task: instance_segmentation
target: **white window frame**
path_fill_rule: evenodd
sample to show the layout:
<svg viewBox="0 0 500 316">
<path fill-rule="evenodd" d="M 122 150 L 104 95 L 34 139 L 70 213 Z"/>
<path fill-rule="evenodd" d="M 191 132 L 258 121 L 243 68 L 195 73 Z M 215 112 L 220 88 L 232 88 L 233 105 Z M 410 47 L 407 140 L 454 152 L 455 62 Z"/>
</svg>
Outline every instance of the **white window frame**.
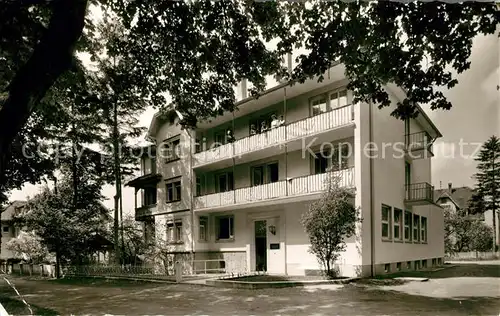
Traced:
<svg viewBox="0 0 500 316">
<path fill-rule="evenodd" d="M 167 236 L 167 242 L 170 243 L 183 243 L 182 220 L 183 219 L 173 219 L 175 220 L 171 220 L 167 221 L 167 228 L 166 232 Z"/>
<path fill-rule="evenodd" d="M 391 227 L 392 211 L 392 207 L 388 206 L 389 205 L 382 204 L 381 209 L 381 235 L 383 240 L 391 240 L 392 235 L 391 232 Z M 383 229 L 384 225 L 387 225 L 387 228 L 388 236 L 384 236 L 383 233 Z M 384 220 L 384 209 L 387 209 L 388 211 L 387 218 L 388 219 Z"/>
<path fill-rule="evenodd" d="M 215 217 L 216 227 L 216 240 L 219 241 L 233 241 L 234 239 L 234 215 L 225 215 L 223 216 L 217 216 Z M 226 218 L 229 219 L 229 237 L 227 238 L 221 238 L 220 235 L 221 229 L 220 231 L 221 225 L 221 220 Z"/>
<path fill-rule="evenodd" d="M 225 172 L 217 173 L 215 176 L 215 187 L 216 193 L 220 193 L 232 191 L 235 189 L 234 173 L 231 171 L 227 171 Z M 226 191 L 221 191 L 220 185 L 220 181 L 219 180 L 221 176 L 225 176 L 224 175 L 226 176 Z M 232 174 L 232 181 L 233 179 L 231 186 L 230 185 L 231 182 L 229 178 L 229 174 Z M 229 188 L 232 186 L 232 189 Z"/>
<path fill-rule="evenodd" d="M 337 108 L 341 108 L 350 104 L 349 99 L 349 94 L 347 89 L 339 89 L 339 90 L 329 93 L 328 101 L 329 103 L 329 109 L 332 110 L 336 109 Z M 337 100 L 337 104 L 339 104 L 340 98 L 340 94 L 345 92 L 346 104 L 342 105 L 338 105 L 334 107 L 333 104 L 332 100 Z"/>
<path fill-rule="evenodd" d="M 402 232 L 403 222 L 403 218 L 404 214 L 403 210 L 398 208 L 394 208 L 393 211 L 393 234 L 394 240 L 398 240 L 399 241 L 403 239 Z M 396 214 L 398 211 L 400 215 L 398 221 L 396 221 Z M 396 237 L 396 230 L 398 233 L 398 237 Z"/>
<path fill-rule="evenodd" d="M 164 146 L 165 147 L 161 149 L 166 153 L 164 157 L 163 156 L 165 164 L 175 161 L 179 159 L 180 159 L 180 144 L 181 146 L 180 138 L 180 134 L 173 137 L 164 140 L 162 146 Z M 177 141 L 178 145 L 174 145 Z"/>
<path fill-rule="evenodd" d="M 208 220 L 209 220 L 207 216 L 199 216 L 199 235 L 198 237 L 199 241 L 208 241 L 208 230 L 209 232 L 208 225 L 209 227 Z"/>
<path fill-rule="evenodd" d="M 165 199 L 166 203 L 171 203 L 181 201 L 182 197 L 182 181 L 181 177 L 177 177 L 166 180 L 165 181 L 165 190 L 166 190 L 165 194 Z M 172 186 L 173 194 L 172 192 L 173 199 L 169 199 L 169 188 L 170 184 Z M 181 196 L 178 196 L 177 187 L 180 187 L 179 194 Z"/>
<path fill-rule="evenodd" d="M 427 226 L 428 224 L 427 217 L 421 216 L 420 217 L 420 241 L 423 243 L 427 243 Z M 423 224 L 425 221 L 425 227 Z"/>
<path fill-rule="evenodd" d="M 412 241 L 413 229 L 412 223 L 413 215 L 411 211 L 406 210 L 405 209 L 403 218 L 404 224 L 404 230 L 403 228 L 404 240 L 407 241 Z M 409 221 L 407 221 L 406 215 L 409 214 Z M 406 231 L 408 228 L 408 236 L 406 235 Z"/>
<path fill-rule="evenodd" d="M 328 95 L 326 94 L 322 94 L 313 97 L 309 100 L 310 116 L 316 116 L 330 111 Z M 325 111 L 321 111 L 321 107 L 319 113 L 315 114 L 314 111 L 314 107 L 319 106 L 317 105 L 324 104 L 325 106 Z M 320 100 L 324 100 L 324 103 L 320 103 L 314 104 L 316 102 L 322 101 Z"/>
<path fill-rule="evenodd" d="M 416 243 L 420 242 L 420 216 L 417 214 L 413 214 L 412 219 L 413 217 L 413 242 Z"/>
</svg>

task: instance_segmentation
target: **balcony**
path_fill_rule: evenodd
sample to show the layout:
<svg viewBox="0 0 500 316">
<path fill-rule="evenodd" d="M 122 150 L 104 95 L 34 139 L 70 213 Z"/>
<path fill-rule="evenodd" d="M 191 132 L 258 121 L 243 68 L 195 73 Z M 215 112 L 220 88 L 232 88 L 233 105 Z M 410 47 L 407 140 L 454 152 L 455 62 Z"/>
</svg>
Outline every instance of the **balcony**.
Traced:
<svg viewBox="0 0 500 316">
<path fill-rule="evenodd" d="M 405 186 L 405 203 L 409 205 L 421 205 L 430 204 L 434 203 L 434 187 L 428 183 L 424 182 L 420 183 L 409 184 Z"/>
<path fill-rule="evenodd" d="M 138 221 L 144 221 L 147 217 L 152 216 L 155 212 L 156 208 L 156 204 L 151 204 L 153 205 L 148 205 L 136 208 L 135 211 L 135 220 Z"/>
<path fill-rule="evenodd" d="M 248 153 L 283 144 L 287 142 L 310 136 L 354 123 L 354 109 L 353 105 L 347 105 L 322 114 L 304 119 L 274 128 L 262 133 L 246 137 L 227 144 L 198 153 L 194 154 L 194 167 L 197 167 L 219 161 L 241 156 Z"/>
<path fill-rule="evenodd" d="M 325 173 L 321 174 L 304 176 L 262 185 L 242 188 L 231 191 L 200 196 L 194 198 L 194 206 L 195 210 L 200 210 L 214 208 L 222 208 L 228 206 L 242 206 L 251 203 L 261 202 L 265 203 L 283 199 L 292 199 L 301 200 L 308 196 L 320 193 L 325 190 L 330 173 Z M 347 188 L 354 188 L 354 168 L 351 168 L 333 172 L 333 177 L 339 177 L 339 186 Z"/>
<path fill-rule="evenodd" d="M 405 150 L 408 157 L 412 159 L 417 159 L 430 157 L 434 156 L 432 149 L 432 145 L 434 140 L 427 132 L 424 131 L 405 135 Z"/>
</svg>

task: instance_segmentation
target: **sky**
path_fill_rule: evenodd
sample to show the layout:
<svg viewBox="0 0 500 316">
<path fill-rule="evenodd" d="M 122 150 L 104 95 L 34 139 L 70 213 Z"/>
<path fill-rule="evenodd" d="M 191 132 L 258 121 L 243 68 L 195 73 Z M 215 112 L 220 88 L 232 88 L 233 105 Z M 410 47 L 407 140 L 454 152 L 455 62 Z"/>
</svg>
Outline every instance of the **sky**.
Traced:
<svg viewBox="0 0 500 316">
<path fill-rule="evenodd" d="M 500 40 L 495 34 L 487 37 L 479 36 L 474 40 L 471 58 L 471 68 L 458 76 L 459 84 L 449 90 L 445 89 L 441 90 L 453 104 L 452 109 L 448 111 L 442 110 L 432 111 L 425 104 L 423 108 L 443 135 L 434 145 L 435 156 L 432 160 L 432 177 L 435 188 L 446 188 L 449 182 L 454 186 L 474 186 L 472 176 L 475 172 L 476 163 L 471 156 L 480 144 L 487 140 L 492 135 L 500 135 L 500 92 L 497 88 L 500 83 Z M 39 186 L 29 185 L 24 186 L 22 190 L 16 190 L 11 193 L 10 200 L 25 200 L 30 196 L 34 196 L 39 190 Z M 123 200 L 124 214 L 134 214 L 134 190 L 127 187 L 123 191 Z M 108 198 L 104 203 L 108 208 L 113 209 L 114 186 L 107 186 L 103 188 L 103 194 Z M 140 116 L 140 125 L 148 127 L 155 112 L 153 109 L 148 109 Z M 461 155 L 460 145 L 461 141 L 463 150 Z"/>
</svg>

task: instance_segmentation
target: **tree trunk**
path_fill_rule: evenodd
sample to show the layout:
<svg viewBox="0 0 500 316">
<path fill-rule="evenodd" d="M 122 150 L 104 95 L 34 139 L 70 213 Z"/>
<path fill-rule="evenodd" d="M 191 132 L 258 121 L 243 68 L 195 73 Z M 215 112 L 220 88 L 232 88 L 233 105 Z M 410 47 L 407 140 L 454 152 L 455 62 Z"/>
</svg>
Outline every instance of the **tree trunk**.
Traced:
<svg viewBox="0 0 500 316">
<path fill-rule="evenodd" d="M 60 277 L 60 254 L 59 247 L 57 247 L 56 252 L 56 265 L 55 270 L 56 268 L 56 272 L 55 274 L 57 279 L 61 278 Z"/>
<path fill-rule="evenodd" d="M 493 252 L 496 252 L 497 250 L 497 223 L 495 214 L 495 210 L 493 210 Z"/>
<path fill-rule="evenodd" d="M 116 258 L 118 265 L 120 262 L 120 254 L 123 249 L 123 228 L 122 231 L 122 243 L 120 247 L 118 231 L 120 230 L 119 223 L 119 217 L 121 214 L 121 181 L 120 168 L 119 145 L 118 117 L 118 105 L 115 101 L 113 108 L 113 130 L 112 134 L 113 148 L 114 165 L 113 168 L 114 172 L 115 188 L 116 193 L 114 197 L 114 231 L 115 253 Z"/>
<path fill-rule="evenodd" d="M 45 94 L 59 77 L 64 72 L 70 68 L 72 62 L 75 45 L 81 35 L 85 22 L 85 16 L 88 0 L 63 0 L 52 2 L 52 15 L 47 30 L 34 49 L 33 53 L 27 62 L 20 69 L 10 83 L 8 97 L 0 107 L 0 184 L 5 183 L 5 170 L 9 157 L 10 147 L 13 140 L 25 124 L 31 113 Z M 11 5 L 20 5 L 14 3 Z"/>
</svg>

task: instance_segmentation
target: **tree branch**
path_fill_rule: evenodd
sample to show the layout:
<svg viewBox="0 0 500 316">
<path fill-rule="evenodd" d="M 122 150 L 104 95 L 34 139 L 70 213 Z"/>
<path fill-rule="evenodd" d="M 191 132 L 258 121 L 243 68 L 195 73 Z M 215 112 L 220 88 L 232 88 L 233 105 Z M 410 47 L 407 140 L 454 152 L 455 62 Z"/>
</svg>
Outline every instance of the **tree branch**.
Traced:
<svg viewBox="0 0 500 316">
<path fill-rule="evenodd" d="M 35 48 L 30 58 L 18 72 L 9 86 L 9 94 L 0 110 L 0 186 L 4 183 L 4 171 L 12 141 L 24 125 L 32 112 L 41 99 L 63 72 L 67 70 L 71 65 L 75 45 L 81 35 L 83 30 L 88 0 L 61 0 L 52 2 L 52 15 L 48 28 L 40 41 Z M 22 1 L 27 4 L 42 1 Z"/>
</svg>

